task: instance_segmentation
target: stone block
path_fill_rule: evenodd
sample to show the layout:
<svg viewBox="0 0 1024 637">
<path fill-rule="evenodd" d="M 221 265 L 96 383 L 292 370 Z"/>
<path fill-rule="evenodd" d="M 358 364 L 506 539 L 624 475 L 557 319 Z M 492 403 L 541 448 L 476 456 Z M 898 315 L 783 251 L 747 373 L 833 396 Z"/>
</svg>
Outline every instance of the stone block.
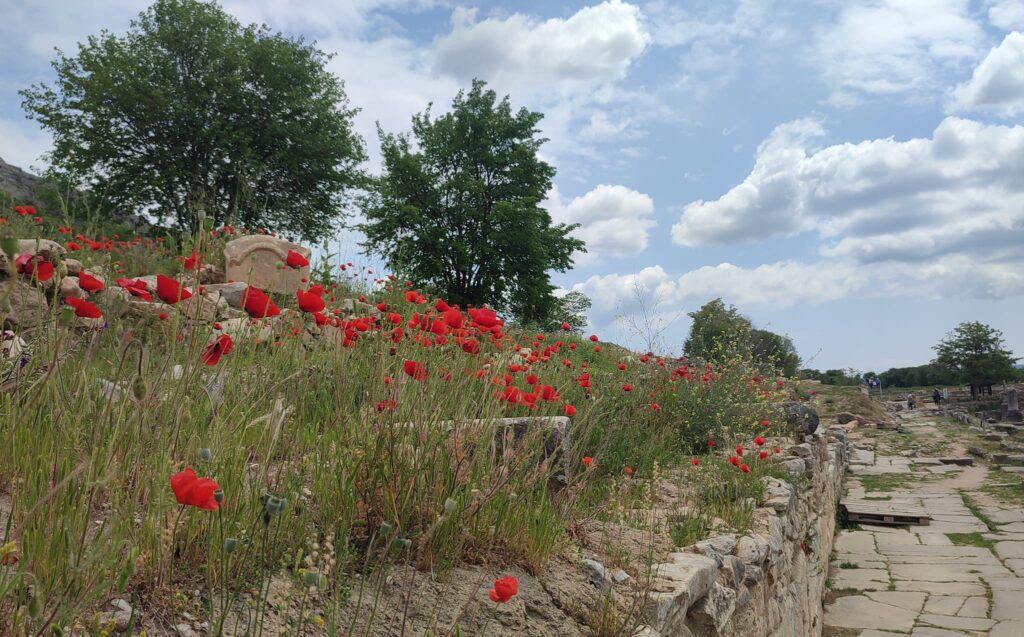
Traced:
<svg viewBox="0 0 1024 637">
<path fill-rule="evenodd" d="M 714 585 L 718 574 L 718 565 L 713 559 L 692 553 L 675 553 L 671 555 L 672 562 L 656 565 L 654 573 L 658 579 L 667 580 L 671 590 L 650 593 L 646 614 L 653 627 L 660 632 L 675 635 L 680 628 L 685 626 L 687 614 L 691 606 L 698 600 L 708 594 Z"/>
<path fill-rule="evenodd" d="M 736 592 L 726 587 L 716 583 L 709 592 L 690 609 L 688 625 L 695 634 L 700 637 L 716 637 L 720 635 L 732 616 L 736 606 Z"/>
<path fill-rule="evenodd" d="M 279 238 L 266 235 L 249 235 L 232 240 L 225 245 L 225 277 L 229 281 L 246 283 L 268 292 L 292 295 L 297 288 L 304 287 L 301 279 L 309 277 L 310 270 L 308 266 L 295 269 L 284 265 L 289 251 L 295 251 L 307 259 L 312 255 L 310 250 L 300 245 Z"/>
</svg>

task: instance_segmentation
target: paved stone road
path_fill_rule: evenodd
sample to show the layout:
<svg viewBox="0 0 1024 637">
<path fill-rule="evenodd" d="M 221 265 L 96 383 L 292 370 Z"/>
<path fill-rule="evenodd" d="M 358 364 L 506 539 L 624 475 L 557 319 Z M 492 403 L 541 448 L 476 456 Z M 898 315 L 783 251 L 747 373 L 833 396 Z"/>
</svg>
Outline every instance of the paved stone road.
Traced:
<svg viewBox="0 0 1024 637">
<path fill-rule="evenodd" d="M 898 528 L 861 524 L 861 530 L 843 530 L 837 538 L 830 576 L 834 600 L 825 607 L 825 635 L 831 637 L 893 637 L 900 634 L 915 637 L 963 637 L 967 635 L 986 635 L 990 637 L 1024 637 L 1024 512 L 1018 507 L 983 505 L 980 511 L 995 527 L 994 532 L 968 509 L 960 492 L 966 481 L 957 479 L 959 468 L 942 465 L 930 459 L 895 456 L 875 456 L 874 452 L 859 450 L 853 454 L 851 472 L 846 484 L 851 497 L 864 497 L 865 493 L 858 476 L 897 473 L 922 475 L 952 472 L 898 491 L 866 494 L 875 497 L 891 496 L 891 503 L 904 503 L 927 510 L 933 519 L 930 525 Z M 947 534 L 973 534 L 994 542 L 993 548 L 969 545 L 955 546 Z M 935 415 L 922 414 L 904 419 L 904 426 L 910 430 L 935 430 Z M 974 478 L 984 478 L 984 467 L 966 469 L 979 474 Z"/>
</svg>

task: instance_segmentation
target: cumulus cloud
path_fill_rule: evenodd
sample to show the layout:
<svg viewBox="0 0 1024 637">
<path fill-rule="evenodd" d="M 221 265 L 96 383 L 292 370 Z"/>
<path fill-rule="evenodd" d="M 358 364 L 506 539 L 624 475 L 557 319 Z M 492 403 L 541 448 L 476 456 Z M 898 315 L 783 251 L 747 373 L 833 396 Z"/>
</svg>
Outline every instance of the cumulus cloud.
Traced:
<svg viewBox="0 0 1024 637">
<path fill-rule="evenodd" d="M 950 110 L 985 110 L 994 112 L 1003 117 L 1012 117 L 1024 112 L 1024 32 L 1013 32 L 1008 34 L 1000 44 L 992 49 L 984 59 L 975 69 L 970 80 L 956 87 L 952 92 Z"/>
<path fill-rule="evenodd" d="M 939 90 L 948 74 L 967 67 L 977 60 L 984 48 L 984 31 L 971 15 L 969 0 L 857 0 L 844 3 L 835 23 L 819 31 L 814 41 L 812 59 L 832 89 L 831 101 L 838 106 L 854 104 L 871 95 L 918 95 Z"/>
<path fill-rule="evenodd" d="M 776 309 L 807 303 L 819 303 L 840 299 L 864 288 L 869 282 L 858 268 L 845 263 L 780 261 L 751 268 L 743 267 L 726 262 L 713 266 L 706 266 L 680 274 L 671 274 L 660 266 L 647 267 L 635 273 L 595 275 L 573 286 L 572 290 L 583 292 L 593 300 L 593 319 L 596 324 L 606 323 L 613 315 L 633 313 L 641 305 L 664 312 L 680 311 L 687 308 L 691 309 L 717 297 L 742 306 L 769 306 Z"/>
<path fill-rule="evenodd" d="M 716 201 L 689 203 L 671 232 L 675 243 L 686 246 L 733 243 L 814 229 L 827 242 L 821 250 L 826 256 L 864 262 L 919 260 L 1024 239 L 1024 127 L 990 125 L 951 116 L 940 123 L 931 137 L 900 141 L 890 138 L 835 145 L 808 151 L 806 142 L 823 131 L 807 120 L 780 126 L 760 148 L 753 169 L 746 179 Z"/>
<path fill-rule="evenodd" d="M 531 16 L 517 13 L 507 17 L 477 19 L 476 9 L 458 8 L 452 13 L 452 32 L 436 40 L 434 47 L 438 68 L 464 81 L 477 77 L 504 86 L 530 86 L 565 92 L 618 80 L 624 77 L 631 63 L 643 52 L 650 38 L 643 26 L 639 8 L 617 0 L 609 0 L 597 5 L 585 7 L 566 19 L 556 18 L 541 21 Z"/>
<path fill-rule="evenodd" d="M 988 21 L 994 26 L 1007 31 L 1024 29 L 1024 0 L 986 0 Z"/>
<path fill-rule="evenodd" d="M 577 266 L 591 265 L 609 257 L 618 258 L 636 255 L 644 251 L 648 244 L 649 230 L 657 224 L 652 217 L 654 210 L 654 202 L 650 196 L 621 185 L 600 185 L 565 204 L 556 188 L 552 190 L 545 204 L 556 223 L 582 224 L 572 235 L 586 242 L 588 253 L 576 255 Z"/>
</svg>

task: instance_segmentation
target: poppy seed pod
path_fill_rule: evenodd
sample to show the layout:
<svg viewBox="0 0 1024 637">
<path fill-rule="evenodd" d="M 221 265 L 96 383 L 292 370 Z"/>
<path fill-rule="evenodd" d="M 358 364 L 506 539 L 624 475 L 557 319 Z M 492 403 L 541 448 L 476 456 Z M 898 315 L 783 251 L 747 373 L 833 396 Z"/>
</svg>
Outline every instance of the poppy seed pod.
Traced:
<svg viewBox="0 0 1024 637">
<path fill-rule="evenodd" d="M 200 459 L 206 462 L 212 461 L 212 451 L 208 448 L 200 448 L 199 453 Z"/>
<path fill-rule="evenodd" d="M 224 497 L 224 493 L 222 489 L 217 489 L 219 490 L 214 491 L 213 496 L 215 501 L 220 505 L 223 501 Z"/>
<path fill-rule="evenodd" d="M 224 542 L 224 550 L 229 554 L 233 553 L 237 547 L 237 538 L 227 538 Z"/>
<path fill-rule="evenodd" d="M 455 500 L 451 498 L 447 498 L 444 503 L 444 511 L 445 515 L 450 515 L 456 510 L 457 504 Z"/>
<path fill-rule="evenodd" d="M 380 525 L 380 531 L 381 535 L 386 536 L 390 535 L 393 529 L 392 525 L 387 522 L 382 522 Z"/>
</svg>

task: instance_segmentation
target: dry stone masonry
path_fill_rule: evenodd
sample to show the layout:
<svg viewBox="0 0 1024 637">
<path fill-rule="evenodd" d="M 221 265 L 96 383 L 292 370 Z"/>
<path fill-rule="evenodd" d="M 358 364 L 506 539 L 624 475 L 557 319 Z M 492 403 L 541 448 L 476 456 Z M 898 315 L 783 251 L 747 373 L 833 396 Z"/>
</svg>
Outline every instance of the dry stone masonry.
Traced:
<svg viewBox="0 0 1024 637">
<path fill-rule="evenodd" d="M 792 483 L 766 477 L 767 500 L 756 510 L 756 531 L 740 536 L 732 534 L 709 538 L 688 549 L 671 555 L 670 561 L 654 567 L 655 583 L 646 612 L 650 623 L 636 634 L 649 637 L 808 637 L 822 633 L 822 604 L 836 520 L 836 508 L 847 459 L 846 437 L 843 431 L 834 430 L 804 436 L 805 442 L 793 446 L 784 462 L 793 476 Z"/>
</svg>

